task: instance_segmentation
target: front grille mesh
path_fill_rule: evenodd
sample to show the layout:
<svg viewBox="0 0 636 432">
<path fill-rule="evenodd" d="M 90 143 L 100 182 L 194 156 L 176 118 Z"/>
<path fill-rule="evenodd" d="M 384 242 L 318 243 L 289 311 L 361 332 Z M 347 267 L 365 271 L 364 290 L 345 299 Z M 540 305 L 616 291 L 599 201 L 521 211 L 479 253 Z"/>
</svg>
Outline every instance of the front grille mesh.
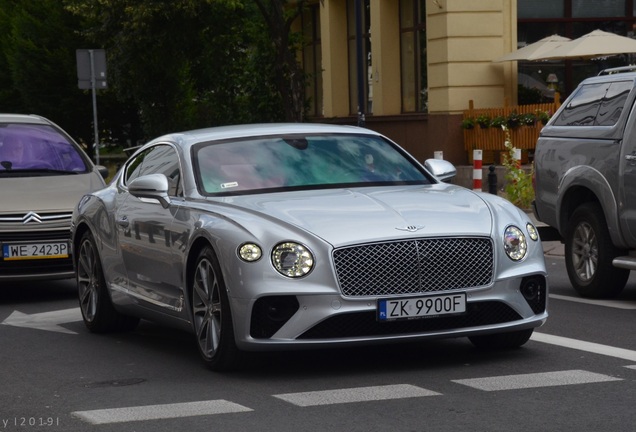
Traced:
<svg viewBox="0 0 636 432">
<path fill-rule="evenodd" d="M 72 212 L 27 212 L 29 213 L 4 214 L 0 215 L 0 234 L 5 235 L 13 234 L 18 237 L 23 235 L 19 233 L 31 232 L 62 231 L 70 231 Z"/>
<path fill-rule="evenodd" d="M 414 240 L 389 242 L 342 248 L 334 251 L 334 259 L 338 280 L 343 295 L 353 297 L 397 295 L 412 294 L 461 289 L 472 287 L 486 286 L 492 283 L 494 258 L 492 241 L 488 238 L 428 238 Z"/>
</svg>

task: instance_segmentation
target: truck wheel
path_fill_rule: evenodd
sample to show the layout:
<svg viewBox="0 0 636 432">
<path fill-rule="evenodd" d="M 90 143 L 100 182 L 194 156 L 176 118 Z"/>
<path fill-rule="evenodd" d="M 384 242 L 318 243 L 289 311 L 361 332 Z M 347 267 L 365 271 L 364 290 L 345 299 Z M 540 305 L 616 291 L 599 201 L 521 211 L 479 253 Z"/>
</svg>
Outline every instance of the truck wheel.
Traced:
<svg viewBox="0 0 636 432">
<path fill-rule="evenodd" d="M 570 218 L 565 240 L 565 256 L 566 266 L 570 281 L 575 289 L 582 297 L 595 298 L 607 298 L 616 296 L 624 289 L 629 275 L 629 270 L 612 267 L 612 260 L 623 252 L 612 244 L 602 208 L 597 203 L 585 203 L 577 208 Z"/>
</svg>

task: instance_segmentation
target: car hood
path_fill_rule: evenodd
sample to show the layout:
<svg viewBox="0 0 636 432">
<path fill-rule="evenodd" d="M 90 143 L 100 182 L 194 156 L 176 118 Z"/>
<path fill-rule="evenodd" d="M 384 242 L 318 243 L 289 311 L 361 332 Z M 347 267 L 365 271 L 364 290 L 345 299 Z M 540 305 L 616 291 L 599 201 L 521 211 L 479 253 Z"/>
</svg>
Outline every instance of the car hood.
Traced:
<svg viewBox="0 0 636 432">
<path fill-rule="evenodd" d="M 320 237 L 334 245 L 340 245 L 358 242 L 362 239 L 369 241 L 387 239 L 432 236 L 488 236 L 492 234 L 493 221 L 489 206 L 478 195 L 467 189 L 445 184 L 417 186 L 341 189 L 234 197 L 228 200 L 244 209 L 259 213 L 264 217 L 274 218 L 295 225 Z"/>
<path fill-rule="evenodd" d="M 2 204 L 0 212 L 5 213 L 19 213 L 31 211 L 41 212 L 50 211 L 71 212 L 77 203 L 84 194 L 104 187 L 97 173 L 88 173 L 86 174 L 22 177 L 0 177 L 0 200 Z"/>
</svg>

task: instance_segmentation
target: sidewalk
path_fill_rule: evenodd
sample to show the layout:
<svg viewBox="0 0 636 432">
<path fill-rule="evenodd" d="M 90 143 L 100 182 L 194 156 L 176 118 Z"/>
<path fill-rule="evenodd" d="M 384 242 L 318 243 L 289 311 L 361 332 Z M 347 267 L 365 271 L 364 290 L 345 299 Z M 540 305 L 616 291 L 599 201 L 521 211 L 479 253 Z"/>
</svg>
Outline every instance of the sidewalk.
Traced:
<svg viewBox="0 0 636 432">
<path fill-rule="evenodd" d="M 544 255 L 549 256 L 564 256 L 564 244 L 558 241 L 547 241 L 542 243 L 544 251 Z"/>
<path fill-rule="evenodd" d="M 564 244 L 557 240 L 558 241 L 542 241 L 542 245 L 544 250 L 544 254 L 548 256 L 564 256 Z M 537 228 L 542 227 L 547 227 L 547 225 L 537 220 L 533 212 L 529 212 L 528 215 L 532 222 Z"/>
</svg>

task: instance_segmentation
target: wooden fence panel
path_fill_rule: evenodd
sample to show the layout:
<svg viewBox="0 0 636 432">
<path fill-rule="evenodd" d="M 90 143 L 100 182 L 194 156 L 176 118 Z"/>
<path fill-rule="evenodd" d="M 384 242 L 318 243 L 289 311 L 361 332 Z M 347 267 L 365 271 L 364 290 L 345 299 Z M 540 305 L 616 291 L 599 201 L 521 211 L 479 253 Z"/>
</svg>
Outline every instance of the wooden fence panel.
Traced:
<svg viewBox="0 0 636 432">
<path fill-rule="evenodd" d="M 538 113 L 547 113 L 548 117 L 552 115 L 561 106 L 557 96 L 554 103 L 508 106 L 497 108 L 485 108 L 477 109 L 473 108 L 473 100 L 469 101 L 469 109 L 463 112 L 463 120 L 472 119 L 475 127 L 464 129 L 464 146 L 467 151 L 475 149 L 505 151 L 505 135 L 501 126 L 480 127 L 477 122 L 480 116 L 484 116 L 491 120 L 498 118 L 509 119 L 514 114 L 521 118 L 526 114 L 533 114 L 538 118 Z M 543 126 L 539 119 L 535 124 L 530 125 L 508 126 L 513 146 L 520 149 L 534 149 L 540 132 Z"/>
</svg>

